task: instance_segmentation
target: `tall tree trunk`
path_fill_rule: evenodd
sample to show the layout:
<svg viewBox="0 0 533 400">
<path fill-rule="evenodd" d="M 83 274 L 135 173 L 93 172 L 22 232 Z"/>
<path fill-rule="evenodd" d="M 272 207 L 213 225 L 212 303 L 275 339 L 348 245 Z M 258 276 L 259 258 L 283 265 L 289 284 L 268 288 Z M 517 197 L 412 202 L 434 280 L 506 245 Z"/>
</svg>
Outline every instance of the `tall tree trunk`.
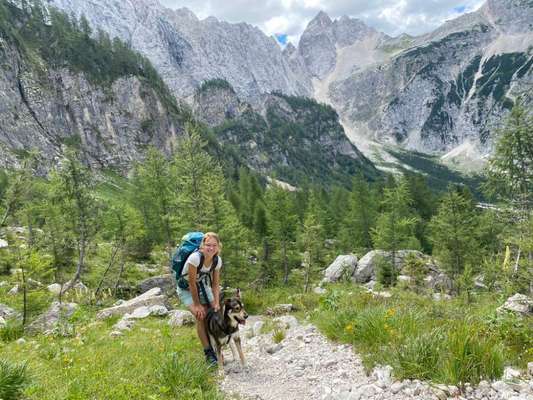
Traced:
<svg viewBox="0 0 533 400">
<path fill-rule="evenodd" d="M 24 267 L 21 268 L 22 274 L 22 278 L 23 298 L 23 318 L 22 325 L 24 326 L 26 325 L 27 317 L 27 287 L 26 280 L 25 271 Z"/>
<path fill-rule="evenodd" d="M 125 261 L 125 256 L 123 251 L 122 250 L 121 255 L 120 268 L 118 276 L 114 287 L 114 291 L 113 295 L 116 296 L 122 275 L 124 271 Z"/>
<path fill-rule="evenodd" d="M 115 258 L 118 252 L 121 247 L 121 243 L 117 243 L 114 249 L 113 250 L 110 260 L 106 269 L 104 272 L 95 292 L 95 298 L 97 297 L 101 289 L 101 287 L 109 271 L 114 264 L 115 262 Z"/>
<path fill-rule="evenodd" d="M 287 252 L 287 248 L 286 250 L 287 245 L 285 240 L 283 240 L 282 243 L 282 255 L 284 267 L 284 284 L 287 285 L 288 283 L 288 278 L 289 272 L 288 267 Z"/>
</svg>

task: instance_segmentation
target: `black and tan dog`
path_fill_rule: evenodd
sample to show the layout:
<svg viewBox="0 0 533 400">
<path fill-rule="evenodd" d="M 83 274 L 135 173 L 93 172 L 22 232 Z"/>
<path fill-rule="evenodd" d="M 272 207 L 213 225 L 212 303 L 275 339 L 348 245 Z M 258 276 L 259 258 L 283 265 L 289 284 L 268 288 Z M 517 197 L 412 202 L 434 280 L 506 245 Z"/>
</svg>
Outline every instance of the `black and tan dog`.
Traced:
<svg viewBox="0 0 533 400">
<path fill-rule="evenodd" d="M 237 289 L 236 295 L 223 301 L 221 308 L 217 313 L 212 308 L 207 312 L 206 322 L 207 332 L 211 345 L 216 353 L 219 365 L 222 366 L 223 362 L 222 348 L 226 345 L 230 345 L 234 360 L 236 359 L 235 346 L 239 355 L 241 367 L 245 366 L 244 355 L 242 349 L 241 340 L 239 334 L 239 325 L 244 325 L 248 315 L 245 310 L 240 298 L 240 291 Z"/>
</svg>

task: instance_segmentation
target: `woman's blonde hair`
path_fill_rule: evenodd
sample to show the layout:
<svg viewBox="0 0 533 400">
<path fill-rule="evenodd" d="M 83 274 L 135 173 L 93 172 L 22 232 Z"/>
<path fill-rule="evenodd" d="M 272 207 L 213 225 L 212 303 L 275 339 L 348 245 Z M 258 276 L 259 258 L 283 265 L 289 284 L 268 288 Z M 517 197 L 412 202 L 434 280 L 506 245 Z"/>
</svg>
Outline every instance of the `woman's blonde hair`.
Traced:
<svg viewBox="0 0 533 400">
<path fill-rule="evenodd" d="M 219 249 L 216 255 L 219 255 L 222 249 L 222 244 L 219 237 L 217 233 L 213 232 L 209 232 L 205 233 L 201 243 L 200 248 L 203 248 L 207 240 L 207 239 L 211 238 L 215 239 L 219 247 Z"/>
</svg>

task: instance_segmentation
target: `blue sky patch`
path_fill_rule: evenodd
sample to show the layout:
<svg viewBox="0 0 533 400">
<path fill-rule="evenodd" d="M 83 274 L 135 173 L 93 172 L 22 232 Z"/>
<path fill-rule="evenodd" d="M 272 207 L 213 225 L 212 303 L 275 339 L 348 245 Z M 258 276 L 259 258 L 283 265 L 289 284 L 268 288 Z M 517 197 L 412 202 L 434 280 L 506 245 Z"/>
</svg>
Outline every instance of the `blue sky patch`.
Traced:
<svg viewBox="0 0 533 400">
<path fill-rule="evenodd" d="M 287 44 L 287 34 L 275 34 L 275 36 L 277 40 L 280 44 L 285 45 Z"/>
<path fill-rule="evenodd" d="M 459 5 L 461 6 L 454 7 L 453 10 L 454 11 L 457 13 L 461 14 L 462 13 L 466 10 L 466 6 L 464 5 Z"/>
</svg>

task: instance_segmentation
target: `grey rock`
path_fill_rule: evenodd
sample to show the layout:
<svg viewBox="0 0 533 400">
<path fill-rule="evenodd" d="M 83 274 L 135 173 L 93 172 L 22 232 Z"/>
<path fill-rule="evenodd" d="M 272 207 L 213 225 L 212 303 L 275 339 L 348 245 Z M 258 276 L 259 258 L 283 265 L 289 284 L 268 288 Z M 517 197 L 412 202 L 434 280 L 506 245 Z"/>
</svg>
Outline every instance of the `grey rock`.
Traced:
<svg viewBox="0 0 533 400">
<path fill-rule="evenodd" d="M 122 304 L 101 310 L 96 317 L 98 319 L 105 319 L 117 315 L 123 315 L 128 313 L 132 313 L 136 309 L 143 306 L 148 306 L 146 307 L 157 305 L 166 306 L 167 297 L 161 294 L 161 288 L 153 288 L 147 292 L 130 300 L 127 301 Z"/>
<path fill-rule="evenodd" d="M 327 293 L 327 290 L 325 288 L 319 287 L 315 287 L 313 290 L 314 293 L 317 294 L 321 295 Z"/>
<path fill-rule="evenodd" d="M 124 335 L 120 330 L 114 330 L 116 331 L 111 331 L 109 335 L 109 336 L 114 338 L 116 337 L 120 337 Z"/>
<path fill-rule="evenodd" d="M 396 394 L 403 390 L 405 386 L 405 383 L 403 382 L 394 382 L 391 386 L 390 388 L 392 393 Z"/>
<path fill-rule="evenodd" d="M 517 379 L 521 376 L 521 372 L 518 370 L 514 368 L 508 366 L 504 368 L 503 376 L 502 377 L 504 381 L 511 381 Z"/>
<path fill-rule="evenodd" d="M 0 317 L 2 317 L 7 320 L 8 319 L 14 318 L 18 316 L 19 314 L 12 308 L 4 304 L 0 304 Z"/>
<path fill-rule="evenodd" d="M 517 293 L 506 300 L 506 301 L 502 306 L 497 309 L 497 312 L 501 313 L 507 311 L 525 315 L 533 315 L 533 300 L 529 297 L 525 295 Z"/>
<path fill-rule="evenodd" d="M 283 347 L 284 346 L 280 343 L 279 343 L 267 347 L 265 350 L 268 354 L 273 354 L 279 352 Z"/>
<path fill-rule="evenodd" d="M 257 336 L 257 335 L 261 334 L 262 329 L 264 325 L 264 321 L 260 320 L 254 323 L 252 328 L 253 336 Z"/>
<path fill-rule="evenodd" d="M 31 334 L 52 332 L 62 323 L 72 315 L 79 306 L 75 303 L 61 303 L 54 301 L 46 312 L 38 317 L 30 324 L 28 326 L 26 331 Z"/>
<path fill-rule="evenodd" d="M 335 260 L 324 272 L 324 282 L 337 282 L 343 277 L 351 278 L 357 266 L 357 257 L 352 254 L 348 255 L 339 255 Z"/>
<path fill-rule="evenodd" d="M 165 316 L 169 314 L 169 309 L 168 311 L 167 307 L 160 305 L 156 305 L 149 307 L 150 315 L 155 316 Z"/>
<path fill-rule="evenodd" d="M 47 286 L 48 291 L 57 296 L 60 295 L 62 289 L 62 285 L 57 283 L 54 283 Z"/>
<path fill-rule="evenodd" d="M 125 313 L 124 318 L 129 319 L 143 319 L 149 316 L 150 316 L 150 309 L 146 306 L 142 306 L 137 308 L 130 314 L 126 314 Z"/>
<path fill-rule="evenodd" d="M 363 256 L 359 261 L 356 269 L 353 276 L 355 282 L 361 283 L 365 283 L 369 281 L 376 276 L 376 265 L 378 257 L 385 257 L 389 254 L 387 252 L 380 250 L 372 250 Z"/>
<path fill-rule="evenodd" d="M 170 295 L 174 293 L 176 289 L 176 284 L 174 274 L 164 274 L 166 275 L 157 276 L 148 278 L 139 283 L 137 287 L 140 293 L 144 293 L 153 288 L 158 287 L 162 290 L 164 294 Z"/>
<path fill-rule="evenodd" d="M 273 319 L 273 323 L 284 329 L 290 329 L 295 327 L 299 325 L 297 320 L 294 316 L 290 316 L 287 315 L 283 316 L 277 317 Z"/>
<path fill-rule="evenodd" d="M 27 342 L 26 339 L 22 338 L 20 338 L 16 340 L 16 343 L 19 345 L 23 345 Z"/>
<path fill-rule="evenodd" d="M 7 293 L 8 295 L 13 296 L 17 295 L 19 291 L 19 285 L 15 285 L 14 287 L 10 289 Z"/>
<path fill-rule="evenodd" d="M 190 311 L 184 310 L 174 310 L 169 313 L 169 318 L 168 325 L 175 327 L 186 325 L 192 325 L 195 323 L 195 319 L 193 315 Z"/>
<path fill-rule="evenodd" d="M 0 249 L 7 248 L 9 245 L 7 241 L 3 239 L 0 239 Z"/>
<path fill-rule="evenodd" d="M 6 321 L 1 315 L 0 317 L 0 328 L 2 328 L 6 326 Z"/>
<path fill-rule="evenodd" d="M 118 331 L 131 330 L 134 325 L 135 325 L 135 321 L 132 319 L 123 317 L 123 318 L 116 323 L 113 327 L 116 331 Z"/>
<path fill-rule="evenodd" d="M 289 313 L 294 310 L 294 308 L 292 304 L 278 304 L 271 308 L 267 308 L 265 312 L 266 315 L 270 315 L 272 316 Z"/>
<path fill-rule="evenodd" d="M 376 384 L 379 388 L 383 388 L 390 387 L 392 383 L 392 367 L 387 365 L 385 366 L 381 366 L 375 367 L 372 373 L 372 377 L 376 380 Z"/>
</svg>

